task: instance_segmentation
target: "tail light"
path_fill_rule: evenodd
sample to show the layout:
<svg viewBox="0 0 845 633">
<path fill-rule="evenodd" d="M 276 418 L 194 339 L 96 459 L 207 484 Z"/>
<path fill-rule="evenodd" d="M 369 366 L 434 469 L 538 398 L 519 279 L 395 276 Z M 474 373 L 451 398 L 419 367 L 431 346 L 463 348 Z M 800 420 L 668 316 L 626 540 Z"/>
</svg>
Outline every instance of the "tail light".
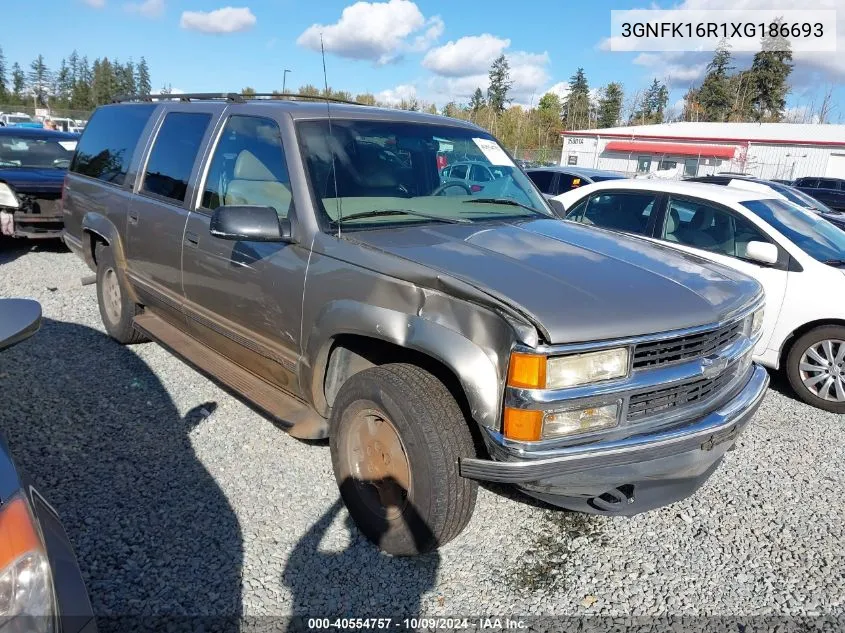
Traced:
<svg viewBox="0 0 845 633">
<path fill-rule="evenodd" d="M 483 186 L 477 185 L 478 184 L 474 184 L 472 185 L 471 185 L 470 189 L 473 193 L 478 192 L 483 190 Z"/>
</svg>

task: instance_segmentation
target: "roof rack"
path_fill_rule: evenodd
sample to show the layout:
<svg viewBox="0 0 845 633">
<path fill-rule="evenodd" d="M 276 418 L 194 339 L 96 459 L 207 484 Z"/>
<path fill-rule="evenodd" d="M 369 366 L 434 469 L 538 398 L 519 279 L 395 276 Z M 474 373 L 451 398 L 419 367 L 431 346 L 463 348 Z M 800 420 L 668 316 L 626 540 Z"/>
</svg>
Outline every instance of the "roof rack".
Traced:
<svg viewBox="0 0 845 633">
<path fill-rule="evenodd" d="M 295 93 L 257 93 L 246 95 L 235 93 L 188 93 L 172 94 L 133 95 L 120 96 L 113 99 L 111 103 L 121 103 L 135 101 L 141 101 L 150 102 L 154 100 L 177 100 L 183 102 L 188 102 L 196 100 L 223 100 L 238 103 L 244 103 L 250 100 L 305 100 L 337 103 L 364 106 L 369 105 L 359 102 L 318 95 L 310 95 Z"/>
</svg>

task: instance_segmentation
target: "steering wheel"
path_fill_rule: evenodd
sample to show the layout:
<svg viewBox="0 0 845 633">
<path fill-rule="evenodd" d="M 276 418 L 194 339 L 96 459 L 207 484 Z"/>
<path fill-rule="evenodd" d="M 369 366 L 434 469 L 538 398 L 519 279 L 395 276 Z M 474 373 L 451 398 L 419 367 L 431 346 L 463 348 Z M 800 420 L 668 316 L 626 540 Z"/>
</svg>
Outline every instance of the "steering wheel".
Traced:
<svg viewBox="0 0 845 633">
<path fill-rule="evenodd" d="M 472 195 L 472 191 L 470 187 L 464 183 L 456 181 L 451 181 L 453 182 L 448 182 L 441 185 L 431 192 L 430 196 L 437 196 L 442 195 L 444 191 L 451 187 L 461 187 L 465 190 L 468 195 Z"/>
</svg>

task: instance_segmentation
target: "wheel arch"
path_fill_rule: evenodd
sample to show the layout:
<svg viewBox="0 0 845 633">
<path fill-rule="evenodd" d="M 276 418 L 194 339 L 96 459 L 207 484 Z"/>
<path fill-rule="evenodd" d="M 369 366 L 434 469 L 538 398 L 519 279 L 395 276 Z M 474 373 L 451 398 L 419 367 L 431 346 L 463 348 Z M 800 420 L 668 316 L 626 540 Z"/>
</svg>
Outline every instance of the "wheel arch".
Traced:
<svg viewBox="0 0 845 633">
<path fill-rule="evenodd" d="M 845 319 L 827 318 L 811 321 L 803 324 L 795 329 L 786 337 L 781 345 L 780 351 L 778 355 L 778 369 L 784 370 L 787 357 L 790 352 L 793 345 L 799 338 L 808 332 L 819 327 L 828 326 L 838 326 L 845 327 Z"/>
<path fill-rule="evenodd" d="M 94 212 L 87 212 L 83 218 L 81 227 L 83 236 L 82 245 L 84 259 L 90 268 L 96 270 L 97 266 L 96 255 L 96 247 L 99 242 L 111 248 L 114 256 L 115 262 L 125 276 L 127 265 L 124 243 L 117 228 L 112 221 L 104 215 Z M 127 291 L 131 294 L 133 301 L 138 302 L 137 297 L 131 283 L 126 283 Z"/>
<path fill-rule="evenodd" d="M 440 379 L 452 391 L 468 418 L 486 427 L 498 429 L 501 398 L 499 369 L 491 356 L 472 340 L 452 329 L 424 318 L 353 301 L 337 301 L 323 311 L 305 345 L 308 369 L 303 375 L 303 390 L 311 395 L 315 408 L 326 416 L 330 410 L 332 401 L 345 380 L 365 368 L 390 362 L 407 362 L 422 366 Z"/>
</svg>

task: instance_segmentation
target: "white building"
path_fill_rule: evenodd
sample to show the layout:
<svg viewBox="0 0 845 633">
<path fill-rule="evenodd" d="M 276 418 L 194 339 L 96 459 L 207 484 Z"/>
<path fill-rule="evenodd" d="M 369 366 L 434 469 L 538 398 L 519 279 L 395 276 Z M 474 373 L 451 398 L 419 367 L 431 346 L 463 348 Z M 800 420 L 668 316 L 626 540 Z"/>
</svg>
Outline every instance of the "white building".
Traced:
<svg viewBox="0 0 845 633">
<path fill-rule="evenodd" d="M 774 123 L 712 123 L 678 122 L 673 123 L 563 132 L 561 164 L 618 171 L 633 175 L 673 178 L 708 175 L 727 171 L 747 173 L 761 178 L 790 180 L 804 176 L 825 176 L 845 178 L 845 125 Z"/>
</svg>

